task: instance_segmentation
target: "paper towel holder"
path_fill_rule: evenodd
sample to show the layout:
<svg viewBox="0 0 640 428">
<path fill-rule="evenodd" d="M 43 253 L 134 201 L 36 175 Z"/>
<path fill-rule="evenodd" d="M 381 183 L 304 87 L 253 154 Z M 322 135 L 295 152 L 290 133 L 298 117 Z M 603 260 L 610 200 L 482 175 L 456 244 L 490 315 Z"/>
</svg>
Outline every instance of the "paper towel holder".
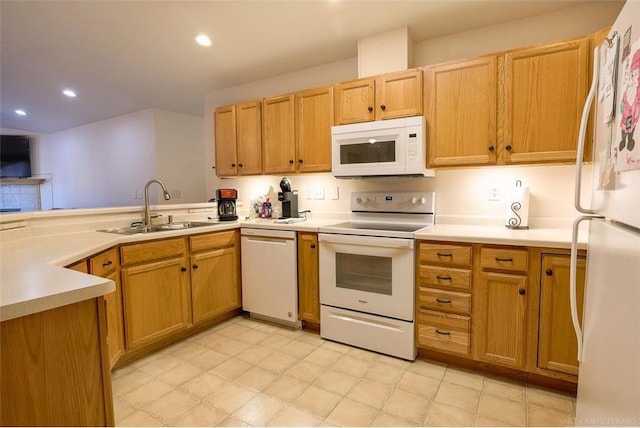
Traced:
<svg viewBox="0 0 640 428">
<path fill-rule="evenodd" d="M 505 224 L 505 227 L 515 230 L 528 230 L 530 226 L 526 225 L 522 225 L 522 220 L 521 211 L 523 207 L 523 201 L 517 200 L 510 203 L 508 209 L 507 220 L 507 224 Z M 516 187 L 522 187 L 522 180 L 516 180 Z M 525 209 L 529 210 L 528 209 L 528 201 L 527 201 Z M 526 195 L 528 200 L 528 192 Z"/>
</svg>

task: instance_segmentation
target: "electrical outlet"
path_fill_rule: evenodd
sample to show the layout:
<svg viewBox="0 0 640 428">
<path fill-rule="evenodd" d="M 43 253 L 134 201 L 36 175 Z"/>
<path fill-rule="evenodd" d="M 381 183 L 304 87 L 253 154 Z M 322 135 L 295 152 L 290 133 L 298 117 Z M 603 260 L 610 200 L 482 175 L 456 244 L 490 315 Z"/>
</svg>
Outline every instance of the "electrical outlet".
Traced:
<svg viewBox="0 0 640 428">
<path fill-rule="evenodd" d="M 320 200 L 324 200 L 325 198 L 325 190 L 323 186 L 315 186 L 314 189 L 314 195 L 313 199 Z"/>
<path fill-rule="evenodd" d="M 333 200 L 339 200 L 339 187 L 335 186 L 337 187 L 332 187 L 330 191 L 330 199 Z"/>
<path fill-rule="evenodd" d="M 496 186 L 493 186 L 489 188 L 489 193 L 488 200 L 491 201 L 500 201 L 501 199 L 500 189 Z"/>
</svg>

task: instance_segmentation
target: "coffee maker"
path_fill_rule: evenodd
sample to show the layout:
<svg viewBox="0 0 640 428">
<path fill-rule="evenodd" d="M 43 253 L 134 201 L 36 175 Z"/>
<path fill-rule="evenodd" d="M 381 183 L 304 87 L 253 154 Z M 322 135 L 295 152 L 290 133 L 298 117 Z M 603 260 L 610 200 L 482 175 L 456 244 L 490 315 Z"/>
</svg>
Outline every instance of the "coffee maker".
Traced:
<svg viewBox="0 0 640 428">
<path fill-rule="evenodd" d="M 218 217 L 220 221 L 233 221 L 238 219 L 236 210 L 237 190 L 235 189 L 217 189 L 216 194 L 218 213 Z"/>
<path fill-rule="evenodd" d="M 298 196 L 297 191 L 293 191 L 291 188 L 291 182 L 287 177 L 283 177 L 280 182 L 280 187 L 283 192 L 278 192 L 278 201 L 282 202 L 282 218 L 298 218 Z"/>
</svg>

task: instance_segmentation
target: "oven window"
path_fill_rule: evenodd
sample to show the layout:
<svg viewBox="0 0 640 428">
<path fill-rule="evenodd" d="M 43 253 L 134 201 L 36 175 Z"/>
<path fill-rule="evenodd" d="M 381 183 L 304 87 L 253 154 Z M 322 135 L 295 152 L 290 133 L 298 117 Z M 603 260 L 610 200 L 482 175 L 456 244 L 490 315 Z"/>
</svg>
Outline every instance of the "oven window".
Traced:
<svg viewBox="0 0 640 428">
<path fill-rule="evenodd" d="M 336 253 L 336 287 L 385 295 L 392 295 L 392 258 L 388 257 L 384 257 L 341 253 Z"/>
<path fill-rule="evenodd" d="M 340 145 L 340 165 L 368 163 L 396 162 L 395 150 L 396 141 L 392 140 L 389 141 L 379 141 L 372 143 L 367 142 L 363 143 L 347 144 Z"/>
</svg>

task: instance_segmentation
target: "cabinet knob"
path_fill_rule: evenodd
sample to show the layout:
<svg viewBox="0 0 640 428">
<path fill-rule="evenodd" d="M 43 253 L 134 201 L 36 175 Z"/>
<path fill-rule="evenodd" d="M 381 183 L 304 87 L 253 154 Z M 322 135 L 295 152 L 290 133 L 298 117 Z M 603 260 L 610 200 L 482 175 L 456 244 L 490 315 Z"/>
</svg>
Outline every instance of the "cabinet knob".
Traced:
<svg viewBox="0 0 640 428">
<path fill-rule="evenodd" d="M 212 165 L 212 169 L 215 169 L 217 167 L 213 166 Z"/>
<path fill-rule="evenodd" d="M 490 152 L 494 152 L 495 151 L 495 147 L 492 145 L 488 147 L 488 149 Z"/>
<path fill-rule="evenodd" d="M 382 111 L 386 110 L 386 104 L 385 106 L 384 104 L 380 106 L 381 110 L 384 110 Z"/>
<path fill-rule="evenodd" d="M 193 264 L 192 267 L 194 269 L 198 269 L 198 265 L 197 264 Z"/>
<path fill-rule="evenodd" d="M 295 164 L 294 163 L 294 162 L 291 158 L 289 161 L 290 166 L 291 165 Z"/>
<path fill-rule="evenodd" d="M 547 269 L 545 272 L 547 276 L 552 276 L 553 274 L 553 273 L 552 269 Z"/>
<path fill-rule="evenodd" d="M 520 295 L 524 295 L 526 294 L 526 290 L 521 288 L 522 289 L 518 289 L 520 290 L 518 291 Z"/>
<path fill-rule="evenodd" d="M 373 107 L 372 106 L 368 106 L 368 111 L 371 112 L 373 111 Z"/>
<path fill-rule="evenodd" d="M 512 150 L 512 146 L 510 145 L 506 145 L 505 148 L 507 151 L 511 151 Z"/>
<path fill-rule="evenodd" d="M 238 165 L 241 169 L 243 167 L 243 163 L 239 163 Z"/>
<path fill-rule="evenodd" d="M 232 162 L 231 167 L 235 168 L 237 166 L 235 165 L 237 164 L 233 163 Z"/>
<path fill-rule="evenodd" d="M 110 260 L 107 261 L 102 264 L 103 267 L 106 267 L 111 265 L 114 263 Z"/>
<path fill-rule="evenodd" d="M 182 268 L 181 266 L 181 271 L 184 272 L 188 271 L 187 270 L 187 268 L 183 266 Z"/>
<path fill-rule="evenodd" d="M 298 159 L 298 163 L 301 164 L 303 163 L 303 159 Z"/>
<path fill-rule="evenodd" d="M 315 249 L 316 248 L 316 244 L 312 244 L 311 243 L 310 248 Z"/>
</svg>

